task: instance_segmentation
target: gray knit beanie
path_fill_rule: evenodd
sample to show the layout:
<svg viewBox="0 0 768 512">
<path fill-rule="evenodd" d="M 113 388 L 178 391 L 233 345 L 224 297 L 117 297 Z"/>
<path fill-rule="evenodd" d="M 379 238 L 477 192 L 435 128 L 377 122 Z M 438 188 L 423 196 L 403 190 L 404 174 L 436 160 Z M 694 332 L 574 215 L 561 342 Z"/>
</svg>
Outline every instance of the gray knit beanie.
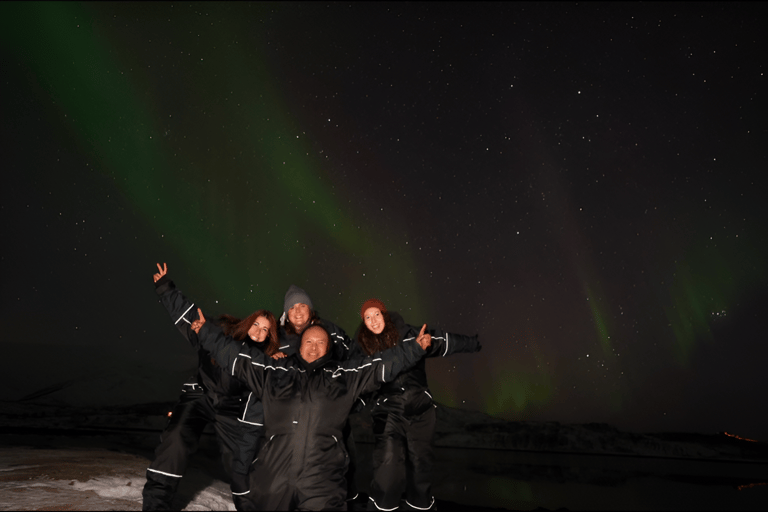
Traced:
<svg viewBox="0 0 768 512">
<path fill-rule="evenodd" d="M 311 300 L 305 291 L 295 285 L 291 285 L 285 295 L 283 314 L 287 316 L 287 311 L 296 304 L 300 303 L 307 304 L 311 311 L 314 309 Z"/>
</svg>

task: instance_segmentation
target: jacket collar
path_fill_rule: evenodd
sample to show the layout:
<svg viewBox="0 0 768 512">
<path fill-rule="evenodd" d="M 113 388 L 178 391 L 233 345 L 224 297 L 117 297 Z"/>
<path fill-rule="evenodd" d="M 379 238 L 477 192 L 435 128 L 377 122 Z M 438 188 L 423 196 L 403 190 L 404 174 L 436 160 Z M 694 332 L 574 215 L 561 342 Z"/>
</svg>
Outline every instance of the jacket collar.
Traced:
<svg viewBox="0 0 768 512">
<path fill-rule="evenodd" d="M 309 373 L 333 360 L 333 347 L 329 347 L 328 351 L 325 355 L 311 363 L 309 363 L 303 358 L 298 351 L 295 355 L 300 365 Z"/>
</svg>

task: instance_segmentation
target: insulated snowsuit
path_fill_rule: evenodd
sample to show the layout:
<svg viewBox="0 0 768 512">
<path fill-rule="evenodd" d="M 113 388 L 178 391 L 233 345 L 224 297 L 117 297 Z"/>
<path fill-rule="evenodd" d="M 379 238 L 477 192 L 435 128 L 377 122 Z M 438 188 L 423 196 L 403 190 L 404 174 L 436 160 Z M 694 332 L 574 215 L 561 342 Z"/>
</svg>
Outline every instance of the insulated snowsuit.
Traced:
<svg viewBox="0 0 768 512">
<path fill-rule="evenodd" d="M 341 327 L 325 319 L 320 318 L 319 320 L 329 333 L 331 345 L 328 350 L 333 352 L 333 359 L 340 362 L 347 361 L 355 344 Z M 348 421 L 343 430 L 343 442 L 349 457 L 349 466 L 345 476 L 347 484 L 347 501 L 351 503 L 358 495 L 356 476 L 357 467 L 355 442 L 351 426 Z M 298 353 L 300 345 L 300 335 L 293 333 L 288 333 L 283 325 L 279 329 L 280 350 L 289 355 Z M 358 412 L 363 407 L 363 402 L 359 399 L 352 412 Z M 364 357 L 363 353 L 357 356 Z"/>
<path fill-rule="evenodd" d="M 332 351 L 310 365 L 297 354 L 276 361 L 255 350 L 241 350 L 243 345 L 224 335 L 218 327 L 207 321 L 198 333 L 201 346 L 212 354 L 221 368 L 227 368 L 261 398 L 264 409 L 266 440 L 252 466 L 249 476 L 252 503 L 260 510 L 347 510 L 345 473 L 349 460 L 341 438 L 351 408 L 361 393 L 371 393 L 382 383 L 392 381 L 397 374 L 415 364 L 426 352 L 414 341 L 406 341 L 391 349 L 370 357 L 340 363 L 334 360 Z M 179 293 L 175 297 L 173 310 L 183 312 L 194 306 Z"/>
<path fill-rule="evenodd" d="M 161 295 L 161 301 L 171 314 L 177 313 L 174 319 L 179 330 L 198 351 L 198 372 L 183 386 L 181 395 L 161 436 L 161 443 L 155 451 L 155 457 L 147 472 L 147 482 L 143 490 L 143 510 L 170 510 L 176 490 L 186 468 L 188 457 L 197 450 L 200 438 L 207 423 L 213 425 L 219 445 L 225 470 L 230 477 L 233 500 L 238 510 L 249 510 L 253 508 L 246 499 L 249 492 L 247 474 L 263 433 L 263 409 L 261 403 L 244 384 L 218 365 L 208 352 L 200 347 L 198 337 L 189 327 L 191 322 L 197 319 L 197 309 L 179 312 L 174 311 L 175 303 L 179 292 L 167 277 L 163 277 L 156 283 L 156 292 Z M 260 351 L 266 343 L 261 344 L 250 342 L 242 342 L 251 350 Z"/>
<path fill-rule="evenodd" d="M 375 442 L 373 454 L 373 477 L 370 487 L 369 510 L 396 510 L 399 506 L 402 497 L 407 507 L 418 510 L 429 510 L 434 503 L 431 487 L 434 456 L 431 444 L 436 422 L 435 405 L 428 388 L 425 359 L 421 359 L 410 369 L 401 373 L 391 382 L 385 383 L 370 399 L 373 403 L 371 412 Z M 450 333 L 437 329 L 427 329 L 433 340 L 424 357 L 441 357 L 460 352 L 476 352 L 481 349 L 476 335 L 472 337 Z M 400 335 L 399 344 L 417 338 L 420 328 L 406 324 L 398 312 L 389 313 Z M 364 352 L 358 342 L 351 351 L 353 357 Z"/>
</svg>

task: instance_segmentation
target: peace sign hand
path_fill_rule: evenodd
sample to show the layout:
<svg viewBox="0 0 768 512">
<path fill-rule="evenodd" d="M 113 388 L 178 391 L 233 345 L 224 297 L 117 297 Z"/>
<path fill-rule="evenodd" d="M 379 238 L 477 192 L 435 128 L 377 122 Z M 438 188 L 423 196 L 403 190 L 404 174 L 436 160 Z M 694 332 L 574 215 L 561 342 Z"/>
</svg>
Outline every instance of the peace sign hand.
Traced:
<svg viewBox="0 0 768 512">
<path fill-rule="evenodd" d="M 431 344 L 431 335 L 427 333 L 425 335 L 425 331 L 427 324 L 423 324 L 423 325 L 416 340 L 423 350 L 426 350 Z"/>
<path fill-rule="evenodd" d="M 191 324 L 191 328 L 195 333 L 199 333 L 199 331 L 203 325 L 206 321 L 200 308 L 198 308 L 199 319 L 192 322 Z"/>
<path fill-rule="evenodd" d="M 157 267 L 159 271 L 159 273 L 155 273 L 153 276 L 154 282 L 156 282 L 161 278 L 166 275 L 168 271 L 167 267 L 167 263 L 164 263 L 162 268 L 159 263 L 157 263 Z"/>
</svg>

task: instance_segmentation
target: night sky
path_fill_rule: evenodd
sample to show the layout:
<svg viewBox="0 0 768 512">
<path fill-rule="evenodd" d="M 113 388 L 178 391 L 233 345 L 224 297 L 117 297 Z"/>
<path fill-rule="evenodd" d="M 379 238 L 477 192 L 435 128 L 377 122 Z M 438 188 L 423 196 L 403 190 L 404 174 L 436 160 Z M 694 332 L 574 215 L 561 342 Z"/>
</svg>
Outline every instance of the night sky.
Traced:
<svg viewBox="0 0 768 512">
<path fill-rule="evenodd" d="M 174 400 L 197 356 L 179 337 L 153 292 L 155 262 L 166 262 L 177 286 L 211 315 L 225 312 L 242 316 L 264 306 L 279 315 L 287 287 L 293 283 L 307 290 L 320 314 L 354 333 L 361 302 L 375 295 L 410 322 L 481 336 L 482 353 L 429 361 L 431 390 L 440 403 L 483 411 L 512 420 L 609 423 L 629 431 L 730 432 L 768 442 L 766 309 L 768 302 L 766 67 L 766 3 L 229 3 L 1 3 L 2 95 L 2 339 L 6 362 L 4 397 L 19 398 L 44 388 L 78 381 L 95 392 L 120 374 L 144 383 L 118 390 L 136 403 Z"/>
</svg>

